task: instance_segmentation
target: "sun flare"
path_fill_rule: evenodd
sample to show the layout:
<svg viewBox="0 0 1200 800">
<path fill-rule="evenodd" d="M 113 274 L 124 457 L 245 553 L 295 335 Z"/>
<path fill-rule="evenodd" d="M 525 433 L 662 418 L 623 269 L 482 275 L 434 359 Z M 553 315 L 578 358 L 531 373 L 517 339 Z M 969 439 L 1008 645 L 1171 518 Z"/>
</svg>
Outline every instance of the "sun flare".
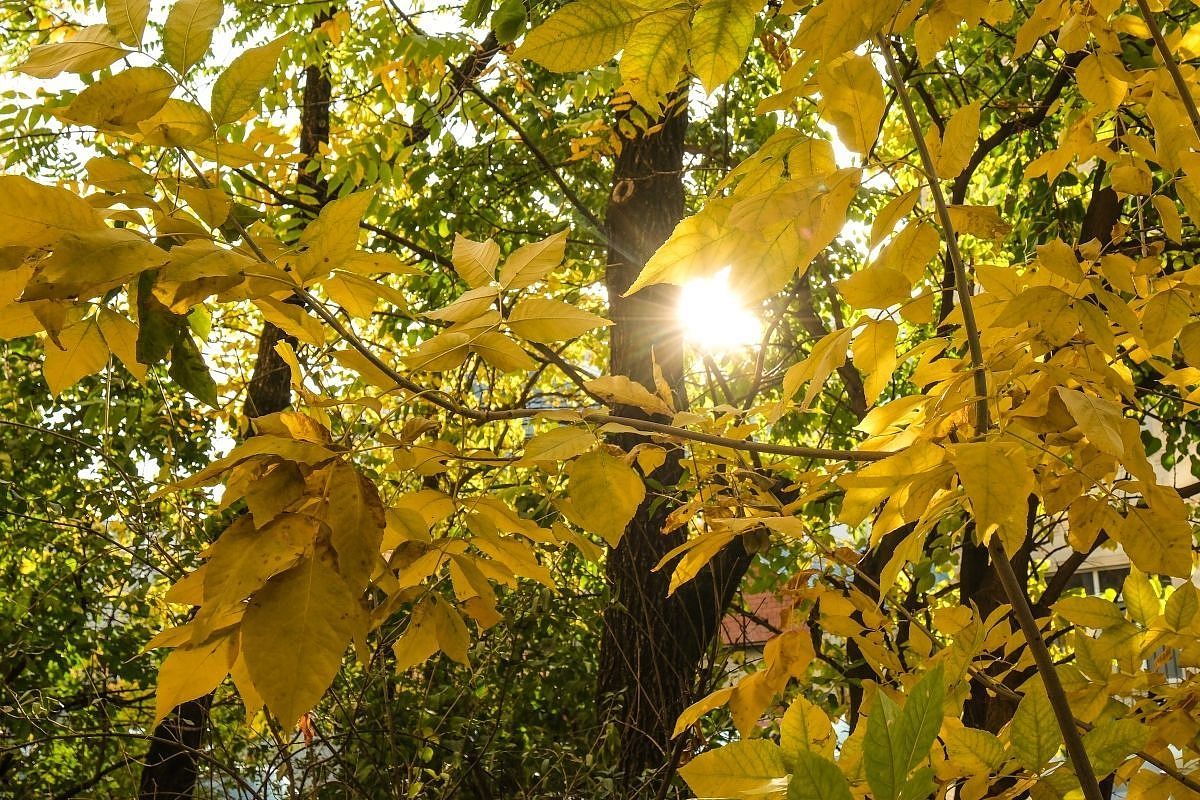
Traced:
<svg viewBox="0 0 1200 800">
<path fill-rule="evenodd" d="M 680 294 L 678 312 L 686 340 L 695 347 L 708 352 L 721 353 L 753 345 L 760 341 L 763 326 L 757 316 L 744 306 L 743 302 L 729 283 L 730 269 L 726 268 L 710 277 L 694 279 L 684 285 Z"/>
</svg>

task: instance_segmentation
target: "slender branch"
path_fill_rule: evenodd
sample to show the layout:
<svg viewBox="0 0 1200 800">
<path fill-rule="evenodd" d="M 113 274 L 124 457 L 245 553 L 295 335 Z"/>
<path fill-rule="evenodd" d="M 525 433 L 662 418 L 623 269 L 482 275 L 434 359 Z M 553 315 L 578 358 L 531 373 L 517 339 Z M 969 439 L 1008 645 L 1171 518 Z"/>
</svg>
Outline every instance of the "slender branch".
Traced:
<svg viewBox="0 0 1200 800">
<path fill-rule="evenodd" d="M 1074 715 L 1052 658 L 1035 620 L 1029 601 L 998 536 L 993 535 L 988 545 L 989 555 L 1032 654 L 1054 712 L 1076 775 L 1087 800 L 1104 800 L 1095 772 L 1074 719 Z M 985 435 L 990 427 L 987 399 L 987 384 L 978 325 L 974 314 L 970 281 L 957 243 L 957 239 L 932 156 L 921 132 L 920 125 L 889 43 L 880 35 L 877 40 L 921 157 L 926 177 L 946 240 L 947 252 L 954 269 L 957 292 L 974 373 L 975 390 L 979 396 L 976 406 L 976 428 L 979 435 Z"/>
<path fill-rule="evenodd" d="M 863 462 L 880 460 L 894 454 L 890 452 L 854 451 L 756 442 L 694 431 L 673 425 L 611 414 L 586 408 L 553 409 L 532 407 L 505 409 L 478 409 L 461 404 L 443 392 L 426 389 L 398 371 L 370 349 L 328 309 L 304 289 L 298 287 L 295 291 L 303 302 L 327 323 L 340 336 L 374 366 L 383 372 L 400 387 L 446 411 L 478 423 L 529 418 L 551 411 L 569 411 L 577 413 L 583 421 L 598 424 L 613 424 L 629 427 L 647 433 L 654 433 L 741 451 L 830 460 Z"/>
<path fill-rule="evenodd" d="M 557 169 L 513 116 L 497 102 L 477 87 L 472 85 L 467 88 L 507 123 L 514 131 L 575 209 L 588 223 L 594 230 L 603 234 L 606 230 L 605 225 L 565 181 Z"/>
<path fill-rule="evenodd" d="M 883 37 L 879 36 L 877 41 L 886 62 L 890 76 L 916 144 L 946 242 L 947 252 L 953 266 L 957 291 L 973 369 L 975 391 L 978 396 L 976 403 L 976 430 L 982 435 L 990 426 L 989 420 L 987 383 L 979 331 L 973 308 L 970 283 L 958 244 L 953 224 L 932 156 L 924 137 L 910 97 L 890 45 Z"/>
<path fill-rule="evenodd" d="M 1200 112 L 1197 108 L 1189 86 L 1183 76 L 1158 23 L 1146 0 L 1136 0 L 1141 14 L 1149 28 L 1157 49 L 1186 109 L 1194 131 L 1200 138 Z"/>
</svg>

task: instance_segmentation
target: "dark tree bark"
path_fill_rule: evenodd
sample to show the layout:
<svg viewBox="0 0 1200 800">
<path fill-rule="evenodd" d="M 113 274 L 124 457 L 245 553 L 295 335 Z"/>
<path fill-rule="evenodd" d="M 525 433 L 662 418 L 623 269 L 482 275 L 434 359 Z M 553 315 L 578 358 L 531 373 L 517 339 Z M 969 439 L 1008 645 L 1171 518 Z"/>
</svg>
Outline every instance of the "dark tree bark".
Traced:
<svg viewBox="0 0 1200 800">
<path fill-rule="evenodd" d="M 139 800 L 185 800 L 193 797 L 198 773 L 198 756 L 208 724 L 213 694 L 208 694 L 178 706 L 155 727 L 140 778 Z M 320 206 L 326 201 L 327 185 L 313 159 L 329 138 L 329 109 L 333 90 L 326 71 L 320 65 L 306 68 L 301 119 L 300 148 L 305 157 L 301 164 L 298 183 L 313 193 L 315 205 Z M 248 385 L 244 409 L 248 419 L 284 411 L 291 403 L 290 368 L 274 348 L 281 340 L 295 346 L 295 341 L 275 325 L 266 322 L 259 340 L 254 372 Z M 314 19 L 313 28 L 319 27 L 333 12 L 324 12 Z"/>
<path fill-rule="evenodd" d="M 667 598 L 670 570 L 652 571 L 662 557 L 686 538 L 684 529 L 665 535 L 661 531 L 683 472 L 679 451 L 672 451 L 663 465 L 647 477 L 648 495 L 607 560 L 606 573 L 613 597 L 605 616 L 598 684 L 603 709 L 615 724 L 620 738 L 618 764 L 627 787 L 640 787 L 647 796 L 671 776 L 670 737 L 677 715 L 690 703 L 702 661 L 750 559 L 739 542 L 725 549 L 702 574 Z M 664 242 L 684 213 L 683 148 L 687 124 L 686 107 L 681 107 L 655 133 L 624 139 L 615 169 L 606 222 L 610 245 L 606 278 L 611 314 L 611 371 L 653 388 L 655 363 L 674 393 L 677 406 L 685 404 L 682 334 L 676 319 L 676 287 L 655 285 L 628 297 L 622 297 L 650 256 Z M 626 449 L 643 440 L 635 435 L 620 435 L 614 440 Z M 620 406 L 615 413 L 646 418 L 640 409 Z"/>
</svg>

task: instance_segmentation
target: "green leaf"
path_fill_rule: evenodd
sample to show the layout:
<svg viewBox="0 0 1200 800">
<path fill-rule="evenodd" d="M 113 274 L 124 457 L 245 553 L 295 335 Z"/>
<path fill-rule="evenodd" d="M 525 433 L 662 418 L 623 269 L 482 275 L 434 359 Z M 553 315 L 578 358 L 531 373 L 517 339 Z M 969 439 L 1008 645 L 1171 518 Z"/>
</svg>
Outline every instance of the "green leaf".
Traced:
<svg viewBox="0 0 1200 800">
<path fill-rule="evenodd" d="M 680 768 L 679 773 L 698 798 L 754 798 L 783 797 L 788 781 L 780 749 L 772 742 L 761 739 L 735 741 L 722 747 L 702 753 Z"/>
<path fill-rule="evenodd" d="M 627 6 L 618 0 L 576 0 L 554 12 L 545 22 L 532 30 L 513 54 L 513 58 L 526 58 L 534 61 L 552 72 L 576 72 L 600 65 L 614 56 L 621 48 L 632 31 L 636 21 Z"/>
<path fill-rule="evenodd" d="M 364 613 L 355 595 L 327 562 L 314 556 L 304 558 L 295 568 L 271 579 L 264 589 L 256 593 L 246 611 L 241 630 L 243 655 L 254 687 L 278 719 L 289 727 L 320 700 L 341 666 L 343 653 L 354 636 L 365 627 Z"/>
<path fill-rule="evenodd" d="M 645 108 L 655 109 L 667 94 L 678 86 L 687 57 L 690 28 L 691 9 L 684 7 L 654 12 L 639 21 L 625 44 L 620 66 L 624 87 L 635 101 Z"/>
<path fill-rule="evenodd" d="M 53 78 L 65 71 L 82 74 L 90 73 L 108 66 L 129 52 L 123 47 L 108 25 L 95 25 L 80 30 L 68 41 L 35 46 L 28 58 L 18 67 L 19 71 L 34 77 L 46 79 Z"/>
<path fill-rule="evenodd" d="M 1084 745 L 1097 774 L 1103 776 L 1116 770 L 1128 756 L 1143 748 L 1150 737 L 1150 729 L 1137 719 L 1104 720 L 1083 735 Z"/>
<path fill-rule="evenodd" d="M 852 797 L 847 779 L 833 762 L 817 753 L 809 750 L 800 750 L 793 754 L 794 764 L 786 800 L 851 800 Z"/>
<path fill-rule="evenodd" d="M 945 696 L 945 677 L 943 664 L 939 664 L 928 672 L 914 685 L 896 722 L 895 737 L 901 757 L 901 766 L 906 774 L 925 761 L 941 727 L 943 716 L 943 704 Z"/>
<path fill-rule="evenodd" d="M 163 360 L 172 349 L 184 329 L 186 321 L 183 316 L 173 313 L 153 295 L 154 277 L 153 272 L 149 271 L 141 273 L 138 283 L 137 302 L 139 329 L 136 345 L 136 357 L 138 362 L 148 366 L 156 364 Z"/>
<path fill-rule="evenodd" d="M 213 31 L 219 23 L 223 12 L 221 0 L 177 0 L 170 10 L 163 32 L 163 54 L 166 62 L 182 74 L 204 57 L 210 45 Z"/>
<path fill-rule="evenodd" d="M 176 340 L 171 351 L 171 363 L 168 374 L 178 385 L 203 402 L 215 408 L 218 402 L 215 383 L 211 375 L 195 341 L 190 335 L 185 333 Z"/>
<path fill-rule="evenodd" d="M 210 105 L 211 116 L 217 125 L 236 121 L 256 107 L 262 90 L 274 75 L 279 56 L 288 37 L 282 36 L 269 43 L 247 50 L 234 59 L 218 78 L 213 86 Z"/>
<path fill-rule="evenodd" d="M 524 0 L 504 0 L 492 16 L 491 27 L 495 33 L 497 41 L 502 45 L 510 43 L 520 36 L 526 24 L 526 10 Z"/>
<path fill-rule="evenodd" d="M 1028 769 L 1037 771 L 1049 763 L 1058 752 L 1064 741 L 1051 704 L 1039 679 L 1035 679 L 1027 684 L 1026 694 L 1019 704 L 1009 728 L 1009 743 L 1019 762 Z"/>
<path fill-rule="evenodd" d="M 863 743 L 863 760 L 866 777 L 876 800 L 896 800 L 906 777 L 905 758 L 900 751 L 903 743 L 896 741 L 895 728 L 901 709 L 893 701 L 881 692 L 876 694 L 875 704 L 867 721 L 867 729 Z"/>
<path fill-rule="evenodd" d="M 730 78 L 740 66 L 753 39 L 757 12 L 762 8 L 761 0 L 703 0 L 692 21 L 690 59 L 692 68 L 707 93 L 711 93 Z"/>
<path fill-rule="evenodd" d="M 105 4 L 106 20 L 109 27 L 113 29 L 118 39 L 124 43 L 140 47 L 148 16 L 150 4 L 148 0 L 106 0 Z"/>
</svg>

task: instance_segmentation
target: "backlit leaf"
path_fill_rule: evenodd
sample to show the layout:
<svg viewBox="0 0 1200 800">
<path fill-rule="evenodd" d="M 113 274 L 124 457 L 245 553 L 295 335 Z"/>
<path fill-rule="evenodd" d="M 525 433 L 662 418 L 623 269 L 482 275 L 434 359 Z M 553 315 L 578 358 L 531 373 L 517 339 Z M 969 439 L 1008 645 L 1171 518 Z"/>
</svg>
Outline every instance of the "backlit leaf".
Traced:
<svg viewBox="0 0 1200 800">
<path fill-rule="evenodd" d="M 248 49 L 237 56 L 221 74 L 213 85 L 209 112 L 217 125 L 236 121 L 256 107 L 262 90 L 274 75 L 277 62 L 287 39 L 284 35 L 265 45 Z"/>
<path fill-rule="evenodd" d="M 617 544 L 646 494 L 645 486 L 636 472 L 622 461 L 600 449 L 574 460 L 567 470 L 569 478 L 568 501 L 564 505 L 567 516 L 587 531 L 598 534 L 613 546 Z"/>
<path fill-rule="evenodd" d="M 757 13 L 763 5 L 758 0 L 704 0 L 698 8 L 692 21 L 691 38 L 691 66 L 706 91 L 711 93 L 730 78 L 741 64 L 753 39 Z"/>
<path fill-rule="evenodd" d="M 595 328 L 612 324 L 610 321 L 570 304 L 545 298 L 531 297 L 518 302 L 509 313 L 507 324 L 518 337 L 529 341 L 547 343 L 575 338 Z"/>
<path fill-rule="evenodd" d="M 205 55 L 211 42 L 213 31 L 220 21 L 223 11 L 221 0 L 176 0 L 169 12 L 163 32 L 163 46 L 164 60 L 179 72 L 185 72 Z"/>
<path fill-rule="evenodd" d="M 684 778 L 693 793 L 702 798 L 782 798 L 787 788 L 787 775 L 779 747 L 772 742 L 762 739 L 736 741 L 698 755 L 679 769 L 680 776 Z"/>
<path fill-rule="evenodd" d="M 950 447 L 950 455 L 971 505 L 980 539 L 986 542 L 995 530 L 1007 552 L 1014 553 L 1026 537 L 1028 498 L 1032 491 L 1034 478 L 1018 446 L 996 441 L 956 444 Z"/>
<path fill-rule="evenodd" d="M 512 55 L 517 58 L 527 58 L 554 72 L 576 72 L 600 65 L 615 55 L 632 31 L 636 20 L 627 6 L 619 0 L 575 0 L 553 13 L 546 21 L 532 30 Z"/>
<path fill-rule="evenodd" d="M 620 66 L 624 87 L 637 103 L 652 110 L 678 85 L 687 56 L 689 38 L 691 9 L 683 6 L 654 12 L 638 21 L 626 43 Z"/>
<path fill-rule="evenodd" d="M 61 72 L 88 73 L 104 68 L 128 53 L 108 25 L 95 25 L 81 29 L 67 41 L 41 45 L 34 48 L 29 57 L 18 68 L 21 72 L 39 78 L 47 79 L 57 77 Z"/>
</svg>

